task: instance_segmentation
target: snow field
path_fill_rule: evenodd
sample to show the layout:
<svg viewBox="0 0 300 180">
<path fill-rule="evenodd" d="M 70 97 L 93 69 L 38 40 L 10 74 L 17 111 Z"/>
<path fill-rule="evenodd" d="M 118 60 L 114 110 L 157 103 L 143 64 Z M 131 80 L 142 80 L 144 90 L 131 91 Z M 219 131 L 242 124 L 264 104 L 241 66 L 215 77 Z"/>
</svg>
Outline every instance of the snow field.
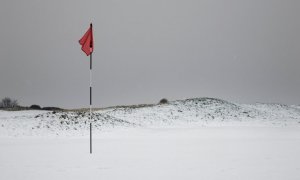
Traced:
<svg viewBox="0 0 300 180">
<path fill-rule="evenodd" d="M 187 128 L 181 129 L 174 128 L 154 129 L 134 129 L 106 131 L 94 138 L 93 154 L 89 155 L 89 137 L 73 138 L 0 138 L 0 179 L 24 180 L 53 179 L 125 179 L 157 179 L 161 180 L 172 179 L 176 180 L 187 179 L 196 180 L 200 179 L 229 180 L 241 179 L 248 180 L 283 179 L 296 180 L 300 178 L 300 128 L 284 127 L 205 127 L 201 128 Z"/>
</svg>

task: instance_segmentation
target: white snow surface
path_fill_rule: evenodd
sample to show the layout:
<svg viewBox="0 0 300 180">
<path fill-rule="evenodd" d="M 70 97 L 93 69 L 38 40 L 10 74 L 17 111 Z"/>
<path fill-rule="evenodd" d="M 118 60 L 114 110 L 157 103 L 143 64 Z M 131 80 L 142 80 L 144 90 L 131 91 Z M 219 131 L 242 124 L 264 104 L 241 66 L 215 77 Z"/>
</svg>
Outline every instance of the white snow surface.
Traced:
<svg viewBox="0 0 300 180">
<path fill-rule="evenodd" d="M 258 103 L 254 104 L 239 104 L 211 98 L 199 98 L 171 102 L 167 104 L 144 106 L 122 107 L 110 108 L 94 112 L 92 120 L 93 128 L 93 154 L 89 154 L 89 124 L 88 113 L 78 112 L 26 111 L 0 111 L 0 180 L 66 180 L 96 179 L 115 180 L 121 179 L 140 180 L 180 180 L 184 179 L 195 180 L 203 179 L 208 180 L 270 180 L 300 180 L 300 106 L 294 106 Z"/>
<path fill-rule="evenodd" d="M 180 180 L 184 179 L 193 180 L 203 179 L 208 180 L 284 180 L 300 180 L 300 128 L 292 127 L 208 127 L 186 128 L 145 128 L 127 129 L 106 131 L 93 140 L 93 154 L 89 154 L 89 137 L 75 138 L 60 137 L 51 138 L 47 137 L 31 138 L 0 138 L 0 180 L 63 180 L 67 179 L 78 180 L 86 179 L 95 180 L 99 179 L 112 180 L 126 179 L 135 180 Z"/>
</svg>

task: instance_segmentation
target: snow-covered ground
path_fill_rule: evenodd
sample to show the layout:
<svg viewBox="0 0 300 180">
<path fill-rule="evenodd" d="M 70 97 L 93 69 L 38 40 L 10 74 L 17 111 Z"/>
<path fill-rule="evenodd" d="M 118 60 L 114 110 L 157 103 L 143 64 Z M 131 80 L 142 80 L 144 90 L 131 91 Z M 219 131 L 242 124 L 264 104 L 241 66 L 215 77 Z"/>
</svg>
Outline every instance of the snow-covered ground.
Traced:
<svg viewBox="0 0 300 180">
<path fill-rule="evenodd" d="M 89 154 L 89 124 L 88 113 L 80 112 L 24 111 L 0 111 L 0 179 L 24 180 L 57 179 L 156 179 L 162 180 L 171 179 L 213 179 L 232 180 L 236 179 L 251 180 L 280 179 L 296 180 L 300 179 L 300 106 L 290 106 L 278 104 L 239 104 L 211 98 L 198 98 L 171 102 L 167 104 L 138 107 L 127 107 L 111 108 L 94 112 L 93 117 L 93 155 Z"/>
<path fill-rule="evenodd" d="M 208 180 L 270 180 L 300 180 L 300 129 L 291 127 L 201 127 L 197 128 L 133 129 L 107 131 L 93 140 L 93 154 L 89 155 L 89 137 L 74 138 L 0 138 L 0 179 L 19 180 L 60 180 L 70 179 L 74 180 L 89 179 L 95 179 L 116 180 L 120 179 L 141 180 L 180 180 L 184 179 L 195 180 L 203 179 Z"/>
</svg>

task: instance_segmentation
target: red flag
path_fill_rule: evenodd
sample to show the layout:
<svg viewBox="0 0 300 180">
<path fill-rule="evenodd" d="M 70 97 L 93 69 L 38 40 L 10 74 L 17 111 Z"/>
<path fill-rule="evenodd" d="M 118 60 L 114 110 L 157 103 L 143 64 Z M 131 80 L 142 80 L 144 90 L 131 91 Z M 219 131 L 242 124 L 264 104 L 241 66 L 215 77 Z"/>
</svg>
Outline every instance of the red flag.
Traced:
<svg viewBox="0 0 300 180">
<path fill-rule="evenodd" d="M 90 24 L 90 28 L 88 30 L 84 35 L 79 41 L 80 45 L 82 45 L 82 51 L 84 51 L 88 57 L 93 51 L 94 46 L 93 39 L 93 35 L 92 24 Z"/>
</svg>

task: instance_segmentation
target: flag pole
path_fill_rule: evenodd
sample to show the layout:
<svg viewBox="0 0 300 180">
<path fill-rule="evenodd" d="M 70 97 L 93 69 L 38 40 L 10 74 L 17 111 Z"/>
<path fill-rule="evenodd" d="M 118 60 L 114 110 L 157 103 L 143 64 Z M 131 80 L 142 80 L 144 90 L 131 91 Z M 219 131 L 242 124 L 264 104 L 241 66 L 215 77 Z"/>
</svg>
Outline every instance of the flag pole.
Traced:
<svg viewBox="0 0 300 180">
<path fill-rule="evenodd" d="M 92 154 L 92 52 L 90 55 L 90 154 Z"/>
<path fill-rule="evenodd" d="M 93 44 L 93 35 L 92 24 L 91 22 L 90 27 L 86 33 L 84 35 L 79 41 L 80 45 L 82 46 L 81 48 L 82 52 L 83 50 L 87 56 L 90 56 L 90 99 L 89 116 L 90 134 L 90 154 L 92 154 L 92 55 L 94 47 Z"/>
<path fill-rule="evenodd" d="M 92 154 L 92 54 L 93 54 L 91 51 L 90 58 L 90 154 Z M 90 48 L 93 48 L 93 44 L 92 43 L 94 42 L 90 42 Z M 91 31 L 92 29 L 92 22 L 90 25 Z"/>
</svg>

